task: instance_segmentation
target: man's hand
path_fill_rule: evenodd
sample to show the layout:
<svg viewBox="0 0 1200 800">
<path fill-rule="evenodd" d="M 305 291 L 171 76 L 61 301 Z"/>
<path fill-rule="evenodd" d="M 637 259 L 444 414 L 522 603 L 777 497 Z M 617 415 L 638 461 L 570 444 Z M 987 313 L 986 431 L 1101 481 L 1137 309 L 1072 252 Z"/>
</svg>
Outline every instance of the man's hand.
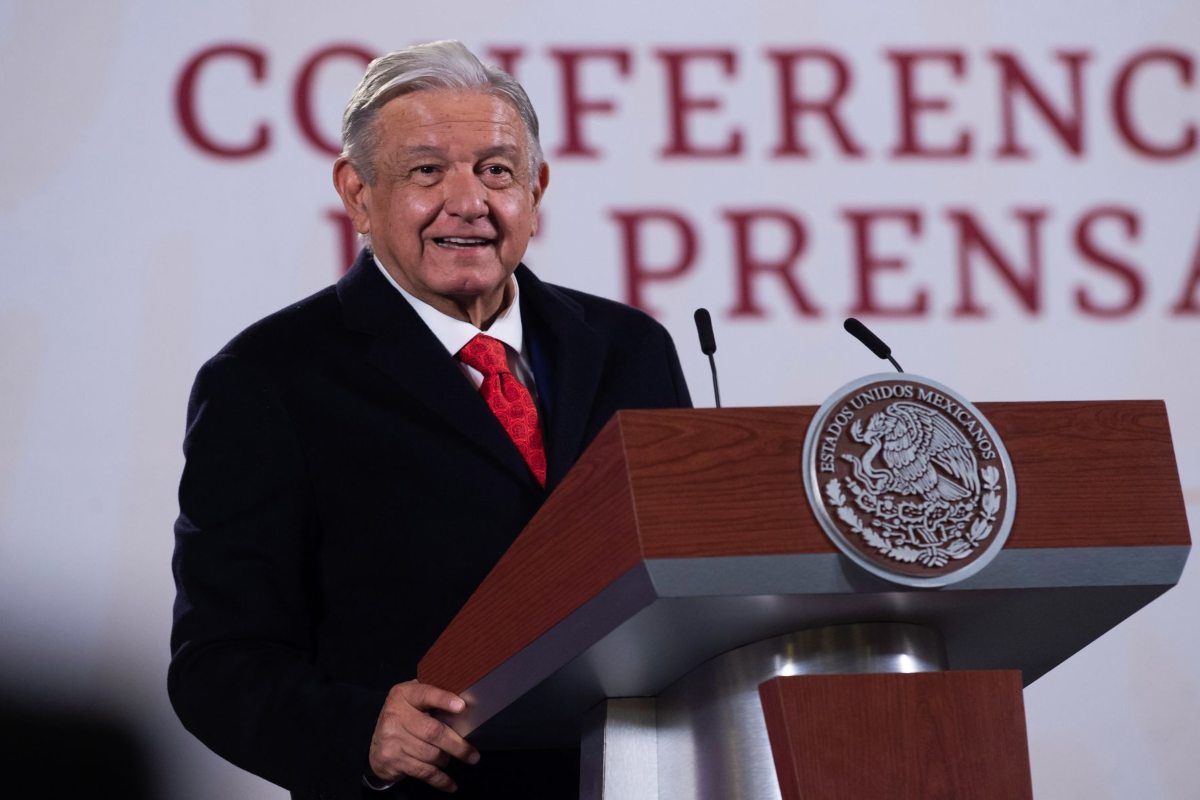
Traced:
<svg viewBox="0 0 1200 800">
<path fill-rule="evenodd" d="M 458 788 L 451 778 L 442 770 L 452 757 L 473 765 L 479 760 L 479 752 L 453 730 L 426 712 L 437 710 L 455 714 L 465 709 L 465 702 L 455 694 L 414 680 L 393 686 L 381 711 L 372 739 L 369 757 L 369 766 L 375 777 L 386 782 L 394 782 L 406 776 L 421 780 L 442 791 L 453 792 Z"/>
</svg>

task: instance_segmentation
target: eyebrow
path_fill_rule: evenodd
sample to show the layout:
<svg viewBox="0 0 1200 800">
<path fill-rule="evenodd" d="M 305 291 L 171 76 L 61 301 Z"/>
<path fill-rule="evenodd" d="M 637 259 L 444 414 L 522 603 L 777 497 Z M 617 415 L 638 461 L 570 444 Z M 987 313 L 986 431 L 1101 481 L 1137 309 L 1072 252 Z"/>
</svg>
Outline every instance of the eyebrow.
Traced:
<svg viewBox="0 0 1200 800">
<path fill-rule="evenodd" d="M 509 158 L 515 161 L 518 157 L 518 148 L 511 145 L 504 144 L 494 146 L 481 151 L 478 157 L 482 160 L 498 156 Z"/>
</svg>

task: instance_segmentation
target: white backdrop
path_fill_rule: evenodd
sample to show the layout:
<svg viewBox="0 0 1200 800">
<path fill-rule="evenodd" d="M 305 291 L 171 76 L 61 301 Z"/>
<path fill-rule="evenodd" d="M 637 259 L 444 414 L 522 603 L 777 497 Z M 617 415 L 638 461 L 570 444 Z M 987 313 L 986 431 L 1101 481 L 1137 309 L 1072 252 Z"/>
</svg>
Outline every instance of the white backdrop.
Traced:
<svg viewBox="0 0 1200 800">
<path fill-rule="evenodd" d="M 904 366 L 979 400 L 1166 398 L 1190 520 L 1200 519 L 1200 385 L 1194 353 L 1200 337 L 1200 5 L 1188 1 L 814 2 L 689 3 L 682 13 L 627 0 L 588 5 L 542 2 L 427 4 L 367 2 L 301 9 L 298 4 L 224 0 L 201 3 L 0 1 L 0 246 L 4 276 L 0 310 L 0 693 L 51 707 L 88 709 L 124 724 L 145 747 L 159 796 L 175 798 L 280 798 L 281 790 L 225 764 L 182 730 L 165 697 L 173 519 L 186 395 L 197 367 L 246 324 L 337 279 L 346 256 L 324 141 L 336 141 L 340 109 L 362 70 L 357 54 L 451 37 L 511 63 L 539 109 L 552 174 L 543 226 L 526 260 L 544 278 L 650 307 L 674 334 L 697 405 L 712 403 L 706 362 L 696 349 L 690 311 L 701 304 L 714 311 L 725 405 L 816 404 L 840 384 L 883 365 L 840 330 L 841 318 L 855 312 L 890 343 Z M 1200 781 L 1199 587 L 1194 559 L 1178 587 L 1025 691 L 1036 796 L 1043 798 L 1192 798 Z"/>
</svg>

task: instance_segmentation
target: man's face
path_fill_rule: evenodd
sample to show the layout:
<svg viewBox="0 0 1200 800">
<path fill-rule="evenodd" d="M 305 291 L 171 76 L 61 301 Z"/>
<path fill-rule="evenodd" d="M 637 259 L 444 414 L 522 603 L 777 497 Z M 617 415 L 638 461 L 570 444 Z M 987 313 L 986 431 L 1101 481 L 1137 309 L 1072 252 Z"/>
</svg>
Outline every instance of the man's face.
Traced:
<svg viewBox="0 0 1200 800">
<path fill-rule="evenodd" d="M 477 91 L 417 91 L 386 103 L 374 122 L 379 141 L 375 154 L 375 184 L 366 186 L 350 166 L 342 161 L 335 168 L 335 183 L 358 232 L 369 233 L 375 254 L 394 279 L 414 296 L 449 314 L 480 324 L 496 313 L 504 299 L 508 279 L 523 256 L 536 227 L 538 206 L 549 176 L 544 167 L 536 180 L 530 180 L 527 131 L 515 109 L 502 99 Z"/>
</svg>

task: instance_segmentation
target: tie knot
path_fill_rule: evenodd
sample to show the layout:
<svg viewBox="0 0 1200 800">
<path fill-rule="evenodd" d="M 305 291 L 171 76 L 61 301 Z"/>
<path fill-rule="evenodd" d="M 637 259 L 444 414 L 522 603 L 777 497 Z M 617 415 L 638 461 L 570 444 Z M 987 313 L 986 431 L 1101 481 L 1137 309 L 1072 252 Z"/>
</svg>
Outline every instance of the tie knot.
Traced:
<svg viewBox="0 0 1200 800">
<path fill-rule="evenodd" d="M 483 334 L 477 334 L 465 345 L 461 348 L 457 356 L 459 360 L 477 370 L 485 376 L 509 372 L 507 353 L 504 343 L 497 339 Z"/>
</svg>

